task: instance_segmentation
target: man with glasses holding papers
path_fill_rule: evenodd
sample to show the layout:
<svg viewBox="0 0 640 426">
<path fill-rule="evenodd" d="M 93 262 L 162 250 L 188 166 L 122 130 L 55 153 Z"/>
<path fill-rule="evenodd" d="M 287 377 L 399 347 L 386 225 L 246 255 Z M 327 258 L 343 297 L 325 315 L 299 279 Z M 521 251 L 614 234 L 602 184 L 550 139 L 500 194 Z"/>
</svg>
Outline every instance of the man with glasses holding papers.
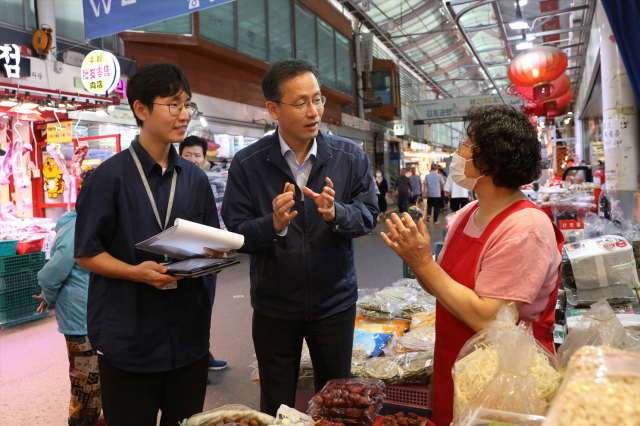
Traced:
<svg viewBox="0 0 640 426">
<path fill-rule="evenodd" d="M 229 230 L 244 235 L 246 244 L 238 251 L 251 254 L 251 301 L 254 309 L 253 337 L 260 374 L 261 398 L 260 410 L 274 416 L 282 403 L 294 407 L 303 338 L 307 342 L 314 368 L 316 391 L 329 380 L 350 377 L 357 290 L 353 239 L 371 233 L 375 227 L 379 212 L 371 166 L 364 151 L 351 140 L 319 132 L 320 123 L 326 99 L 321 92 L 321 82 L 317 68 L 303 60 L 287 59 L 276 62 L 265 75 L 262 84 L 268 111 L 279 124 L 277 131 L 238 152 L 231 165 L 221 215 Z"/>
<path fill-rule="evenodd" d="M 189 123 L 198 108 L 191 100 L 190 86 L 182 70 L 174 65 L 157 63 L 142 66 L 127 82 L 127 96 L 141 132 L 128 149 L 115 155 L 96 169 L 83 185 L 76 206 L 77 213 L 75 255 L 78 265 L 92 272 L 89 287 L 87 317 L 89 340 L 98 353 L 104 415 L 108 425 L 156 426 L 158 411 L 162 412 L 161 425 L 172 425 L 202 411 L 206 391 L 211 313 L 209 297 L 201 278 L 183 279 L 166 275 L 167 268 L 160 264 L 168 260 L 161 255 L 137 249 L 136 245 L 171 227 L 178 218 L 218 229 L 219 223 L 215 201 L 206 176 L 197 166 L 179 156 L 172 144 L 183 141 Z M 211 257 L 224 257 L 224 253 L 207 250 Z"/>
</svg>

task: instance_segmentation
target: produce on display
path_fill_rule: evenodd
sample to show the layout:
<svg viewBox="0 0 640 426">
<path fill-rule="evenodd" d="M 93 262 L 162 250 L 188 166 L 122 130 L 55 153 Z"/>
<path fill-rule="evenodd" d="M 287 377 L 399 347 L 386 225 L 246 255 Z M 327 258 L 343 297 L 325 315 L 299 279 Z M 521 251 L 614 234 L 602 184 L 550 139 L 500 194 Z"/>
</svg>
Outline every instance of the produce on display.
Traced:
<svg viewBox="0 0 640 426">
<path fill-rule="evenodd" d="M 363 376 L 367 378 L 379 379 L 388 385 L 416 383 L 425 383 L 428 377 L 433 371 L 433 352 L 413 352 L 396 356 L 382 357 L 375 357 L 370 359 L 365 363 Z"/>
<path fill-rule="evenodd" d="M 400 412 L 394 415 L 388 415 L 384 417 L 384 422 L 382 426 L 425 426 L 428 422 L 424 419 L 420 419 L 417 414 L 413 413 L 409 413 L 405 416 L 404 412 Z"/>
<path fill-rule="evenodd" d="M 431 312 L 418 313 L 411 316 L 411 329 L 412 331 L 419 328 L 424 327 L 430 327 L 435 326 L 436 316 L 435 310 Z"/>
<path fill-rule="evenodd" d="M 357 313 L 362 316 L 375 319 L 392 319 L 398 316 L 402 301 L 394 297 L 388 295 L 374 294 L 372 295 L 366 296 L 357 301 Z"/>
<path fill-rule="evenodd" d="M 390 352 L 391 355 L 399 355 L 414 352 L 429 352 L 433 354 L 435 346 L 435 327 L 424 327 L 415 329 L 395 339 L 395 345 Z"/>
<path fill-rule="evenodd" d="M 484 408 L 534 415 L 544 415 L 561 382 L 561 375 L 556 369 L 555 357 L 534 339 L 531 329 L 524 323 L 517 325 L 518 312 L 513 302 L 503 306 L 496 315 L 496 319 L 491 322 L 480 332 L 467 341 L 461 350 L 453 369 L 454 395 L 454 414 L 455 424 L 465 424 L 477 409 Z"/>
<path fill-rule="evenodd" d="M 631 426 L 640 423 L 640 355 L 623 350 L 606 347 L 584 346 L 574 353 L 568 364 L 564 381 L 548 414 L 545 426 L 581 426 L 602 425 Z"/>
<path fill-rule="evenodd" d="M 411 319 L 414 314 L 435 312 L 435 297 L 425 292 L 421 292 L 411 297 L 404 301 L 400 307 L 400 315 L 402 318 Z"/>
<path fill-rule="evenodd" d="M 333 423 L 337 426 L 346 425 L 371 426 L 381 408 L 385 398 L 385 385 L 382 381 L 373 379 L 350 379 L 330 380 L 312 399 L 309 403 L 307 414 L 317 421 L 322 419 Z"/>
<path fill-rule="evenodd" d="M 208 426 L 212 424 L 218 425 L 229 424 L 233 424 L 255 426 L 263 426 L 274 425 L 277 420 L 273 417 L 252 409 L 246 406 L 238 404 L 231 404 L 209 411 L 197 414 L 183 420 L 179 426 Z"/>
</svg>

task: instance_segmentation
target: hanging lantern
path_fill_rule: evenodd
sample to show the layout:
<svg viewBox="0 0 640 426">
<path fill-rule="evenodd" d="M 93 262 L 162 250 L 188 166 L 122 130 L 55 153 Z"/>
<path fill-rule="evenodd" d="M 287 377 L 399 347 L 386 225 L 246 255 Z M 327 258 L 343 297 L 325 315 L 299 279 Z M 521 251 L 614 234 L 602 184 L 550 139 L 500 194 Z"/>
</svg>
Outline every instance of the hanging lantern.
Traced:
<svg viewBox="0 0 640 426">
<path fill-rule="evenodd" d="M 562 107 L 568 105 L 568 104 L 574 97 L 574 93 L 572 89 L 569 89 L 568 91 L 556 100 L 556 103 L 558 107 Z"/>
<path fill-rule="evenodd" d="M 554 47 L 548 46 L 537 46 L 520 54 L 513 59 L 508 70 L 508 76 L 513 83 L 518 86 L 529 87 L 533 87 L 533 99 L 537 101 L 541 99 L 548 98 L 551 93 L 551 82 L 557 79 L 563 74 L 567 67 L 568 61 L 566 55 L 560 50 Z"/>
</svg>

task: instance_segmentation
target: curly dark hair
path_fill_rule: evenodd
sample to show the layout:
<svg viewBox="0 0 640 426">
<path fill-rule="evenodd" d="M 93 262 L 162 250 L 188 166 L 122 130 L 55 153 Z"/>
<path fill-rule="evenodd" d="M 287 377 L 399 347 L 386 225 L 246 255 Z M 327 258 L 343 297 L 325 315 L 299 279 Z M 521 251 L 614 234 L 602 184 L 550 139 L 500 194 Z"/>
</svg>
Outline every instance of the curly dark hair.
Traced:
<svg viewBox="0 0 640 426">
<path fill-rule="evenodd" d="M 503 105 L 493 105 L 489 106 L 473 106 L 464 119 L 467 135 L 475 144 L 473 148 L 473 165 L 484 175 L 492 175 L 495 186 L 516 189 L 523 185 L 529 184 L 540 177 L 542 168 L 541 145 L 535 129 L 530 122 L 528 117 L 511 106 Z"/>
</svg>

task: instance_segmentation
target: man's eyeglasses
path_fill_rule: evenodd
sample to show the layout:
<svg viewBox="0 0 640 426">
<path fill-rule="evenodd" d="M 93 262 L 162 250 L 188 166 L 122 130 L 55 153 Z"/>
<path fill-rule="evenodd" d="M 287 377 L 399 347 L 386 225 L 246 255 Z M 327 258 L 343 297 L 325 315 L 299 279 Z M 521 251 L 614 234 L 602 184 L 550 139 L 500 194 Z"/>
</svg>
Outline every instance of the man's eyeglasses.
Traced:
<svg viewBox="0 0 640 426">
<path fill-rule="evenodd" d="M 323 109 L 327 99 L 325 96 L 321 96 L 310 101 L 301 101 L 296 104 L 291 104 L 278 101 L 275 101 L 276 103 L 288 105 L 295 106 L 301 114 L 305 114 L 308 112 L 310 104 L 313 104 L 317 111 Z"/>
<path fill-rule="evenodd" d="M 159 105 L 168 106 L 170 114 L 173 116 L 179 116 L 183 109 L 186 108 L 188 115 L 191 117 L 197 113 L 198 109 L 196 104 L 192 102 L 183 105 L 177 102 L 173 102 L 168 104 L 156 103 L 152 104 Z"/>
<path fill-rule="evenodd" d="M 195 154 L 188 153 L 184 154 L 183 158 L 188 159 L 194 158 L 198 160 L 203 158 L 203 155 L 199 154 Z"/>
</svg>

